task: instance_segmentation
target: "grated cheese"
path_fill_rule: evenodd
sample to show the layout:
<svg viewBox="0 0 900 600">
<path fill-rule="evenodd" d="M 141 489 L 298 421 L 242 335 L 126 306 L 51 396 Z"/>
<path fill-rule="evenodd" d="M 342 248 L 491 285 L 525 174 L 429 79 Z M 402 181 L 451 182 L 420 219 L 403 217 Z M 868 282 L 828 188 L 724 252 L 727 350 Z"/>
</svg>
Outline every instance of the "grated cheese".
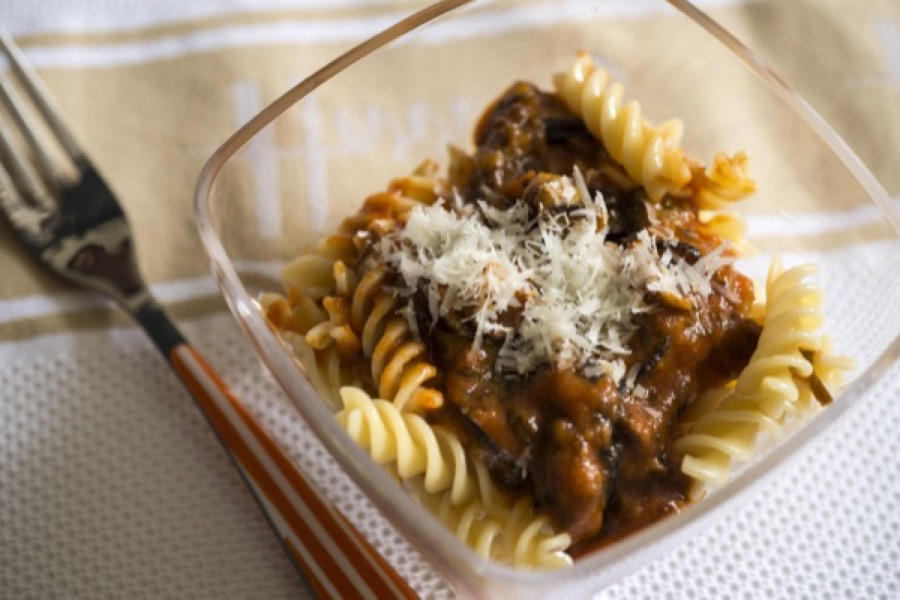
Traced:
<svg viewBox="0 0 900 600">
<path fill-rule="evenodd" d="M 599 191 L 592 199 L 577 167 L 571 178 L 562 178 L 563 191 L 576 209 L 569 211 L 537 210 L 520 201 L 503 211 L 479 201 L 477 210 L 464 210 L 458 200 L 451 207 L 439 202 L 429 206 L 417 206 L 410 213 L 405 227 L 383 237 L 379 247 L 380 258 L 400 275 L 399 294 L 410 297 L 418 290 L 424 291 L 433 325 L 441 318 L 453 314 L 474 324 L 474 345 L 479 348 L 486 334 L 502 340 L 497 366 L 504 371 L 526 374 L 547 363 L 562 369 L 575 368 L 589 377 L 609 376 L 618 383 L 635 375 L 625 372 L 623 357 L 629 354 L 627 343 L 637 328 L 635 317 L 654 308 L 654 292 L 686 299 L 707 296 L 712 292 L 711 279 L 718 269 L 732 261 L 721 247 L 690 265 L 667 249 L 660 254 L 653 236 L 643 229 L 627 247 L 607 241 L 608 211 Z M 504 324 L 503 317 L 512 310 L 520 313 L 516 329 Z M 410 305 L 404 312 L 414 328 L 415 319 Z"/>
</svg>

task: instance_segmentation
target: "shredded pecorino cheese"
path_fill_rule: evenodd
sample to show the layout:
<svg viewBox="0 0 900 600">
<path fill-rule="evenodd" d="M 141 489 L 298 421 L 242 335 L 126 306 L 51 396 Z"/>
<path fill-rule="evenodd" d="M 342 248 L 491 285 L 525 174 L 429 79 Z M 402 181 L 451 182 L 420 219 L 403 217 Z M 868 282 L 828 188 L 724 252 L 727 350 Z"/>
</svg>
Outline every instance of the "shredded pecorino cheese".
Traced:
<svg viewBox="0 0 900 600">
<path fill-rule="evenodd" d="M 625 247 L 606 240 L 608 213 L 600 192 L 591 198 L 577 168 L 571 179 L 563 178 L 564 191 L 575 190 L 571 205 L 580 207 L 569 211 L 536 210 L 520 200 L 504 211 L 480 202 L 477 211 L 463 212 L 440 203 L 411 210 L 405 227 L 381 239 L 380 258 L 400 275 L 399 294 L 410 297 L 418 290 L 424 291 L 432 323 L 453 313 L 474 324 L 474 344 L 479 348 L 486 334 L 503 339 L 497 366 L 502 370 L 526 374 L 545 364 L 580 370 L 589 378 L 606 374 L 619 383 L 626 375 L 622 357 L 628 354 L 627 342 L 636 329 L 635 316 L 654 308 L 654 292 L 685 299 L 710 295 L 712 275 L 731 260 L 721 247 L 691 265 L 668 250 L 659 253 L 654 237 L 644 229 Z M 510 314 L 516 315 L 514 328 L 508 324 Z"/>
</svg>

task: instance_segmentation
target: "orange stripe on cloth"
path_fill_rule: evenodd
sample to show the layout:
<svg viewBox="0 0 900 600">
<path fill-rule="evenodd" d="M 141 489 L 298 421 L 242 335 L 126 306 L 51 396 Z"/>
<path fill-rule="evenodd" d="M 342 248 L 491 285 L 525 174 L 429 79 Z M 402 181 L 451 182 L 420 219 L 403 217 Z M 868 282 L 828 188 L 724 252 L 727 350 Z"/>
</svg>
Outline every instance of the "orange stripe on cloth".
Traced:
<svg viewBox="0 0 900 600">
<path fill-rule="evenodd" d="M 173 349 L 170 360 L 206 415 L 261 496 L 263 502 L 276 512 L 272 521 L 282 530 L 288 546 L 317 593 L 322 597 L 359 598 L 418 598 L 409 586 L 350 523 L 324 500 L 275 443 L 231 394 L 226 386 L 197 352 L 188 345 L 180 345 Z"/>
</svg>

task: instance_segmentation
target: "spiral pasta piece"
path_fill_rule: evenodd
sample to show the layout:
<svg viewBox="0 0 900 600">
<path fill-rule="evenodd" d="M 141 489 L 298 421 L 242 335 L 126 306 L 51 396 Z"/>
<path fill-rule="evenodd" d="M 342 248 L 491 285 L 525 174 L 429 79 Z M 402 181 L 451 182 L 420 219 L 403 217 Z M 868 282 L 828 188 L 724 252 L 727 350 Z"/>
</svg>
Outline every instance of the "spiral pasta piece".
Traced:
<svg viewBox="0 0 900 600">
<path fill-rule="evenodd" d="M 684 454 L 682 471 L 697 482 L 694 494 L 700 493 L 705 486 L 722 483 L 727 478 L 733 461 L 750 459 L 760 433 L 781 434 L 787 418 L 807 412 L 812 397 L 807 379 L 814 373 L 816 361 L 821 371 L 831 370 L 831 374 L 847 363 L 832 359 L 816 358 L 811 362 L 806 356 L 822 356 L 825 341 L 818 331 L 823 321 L 821 290 L 807 279 L 817 271 L 814 266 L 804 265 L 783 272 L 779 263 L 775 260 L 769 270 L 764 324 L 757 347 L 749 362 L 734 383 L 724 389 L 710 391 L 687 409 L 684 416 L 687 432 L 673 444 L 674 449 Z"/>
<path fill-rule="evenodd" d="M 669 120 L 655 127 L 642 117 L 640 105 L 637 101 L 625 102 L 623 84 L 613 81 L 607 71 L 597 66 L 588 53 L 580 52 L 569 71 L 555 75 L 554 82 L 556 89 L 571 110 L 582 118 L 588 130 L 603 143 L 612 158 L 621 164 L 632 180 L 644 186 L 651 200 L 658 201 L 667 193 L 683 194 L 690 183 L 691 196 L 700 210 L 719 210 L 736 201 L 746 198 L 757 190 L 747 171 L 748 157 L 743 151 L 731 156 L 721 152 L 716 154 L 710 167 L 706 169 L 697 161 L 688 158 L 679 146 L 683 133 L 683 123 L 677 119 Z"/>
<path fill-rule="evenodd" d="M 340 392 L 343 408 L 337 415 L 337 420 L 352 439 L 380 464 L 389 465 L 401 480 L 407 482 L 417 497 L 464 542 L 480 555 L 528 568 L 551 568 L 571 564 L 571 559 L 564 553 L 570 542 L 569 535 L 554 533 L 545 518 L 536 515 L 528 498 L 522 498 L 515 502 L 497 489 L 490 480 L 483 465 L 477 464 L 471 469 L 464 449 L 456 436 L 443 428 L 430 425 L 416 413 L 402 412 L 391 402 L 372 398 L 361 389 L 346 386 Z"/>
<path fill-rule="evenodd" d="M 503 556 L 497 550 L 503 531 L 503 524 L 500 520 L 490 517 L 481 501 L 476 498 L 465 504 L 454 505 L 449 494 L 432 493 L 427 491 L 419 478 L 408 482 L 408 487 L 413 495 L 450 531 L 462 542 L 483 558 L 503 561 Z"/>
<path fill-rule="evenodd" d="M 416 168 L 412 174 L 392 180 L 386 191 L 374 194 L 366 198 L 361 209 L 355 214 L 347 218 L 341 226 L 342 231 L 347 232 L 369 231 L 379 235 L 383 235 L 405 221 L 408 214 L 416 206 L 433 204 L 440 196 L 443 184 L 435 176 L 438 167 L 432 160 L 426 160 Z"/>
<path fill-rule="evenodd" d="M 553 534 L 552 529 L 544 517 L 535 515 L 529 499 L 523 497 L 517 501 L 503 522 L 503 533 L 501 540 L 505 548 L 504 555 L 512 555 L 514 566 L 538 568 L 556 568 L 571 565 L 571 558 L 564 552 L 571 542 L 568 534 Z"/>
<path fill-rule="evenodd" d="M 291 331 L 281 331 L 279 337 L 283 344 L 287 347 L 300 370 L 305 373 L 311 384 L 321 395 L 329 406 L 336 409 L 340 406 L 340 399 L 337 392 L 341 386 L 356 384 L 348 372 L 342 368 L 339 357 L 334 349 L 326 352 L 318 352 L 312 349 L 303 336 Z"/>
<path fill-rule="evenodd" d="M 281 279 L 288 291 L 295 290 L 306 296 L 319 299 L 332 292 L 338 287 L 345 286 L 352 282 L 346 271 L 346 264 L 356 263 L 357 253 L 350 235 L 346 233 L 339 233 L 317 243 L 312 250 L 293 259 L 282 268 Z M 338 262 L 342 265 L 336 269 Z"/>
<path fill-rule="evenodd" d="M 398 306 L 398 298 L 384 289 L 383 283 L 388 270 L 382 265 L 363 276 L 353 294 L 350 316 L 354 329 L 360 333 L 363 355 L 370 360 L 372 377 L 379 396 L 394 402 L 400 410 L 408 405 L 423 409 L 437 408 L 443 400 L 439 392 L 425 388 L 424 384 L 437 374 L 437 369 L 424 359 L 426 352 L 425 345 L 412 339 L 407 321 L 398 317 L 392 317 Z"/>
<path fill-rule="evenodd" d="M 624 104 L 624 87 L 611 79 L 609 73 L 595 65 L 589 54 L 580 51 L 570 71 L 555 75 L 554 82 L 557 91 L 571 110 L 582 118 L 588 130 L 603 143 L 612 158 L 621 164 L 634 181 L 644 186 L 650 198 L 656 201 L 662 198 L 665 194 L 682 190 L 691 179 L 691 166 L 679 144 L 684 129 L 680 120 L 670 120 L 655 128 L 642 117 L 639 103 L 635 101 Z"/>
<path fill-rule="evenodd" d="M 440 428 L 430 426 L 422 417 L 414 413 L 402 412 L 391 402 L 372 398 L 361 389 L 352 387 L 344 387 L 340 391 L 343 408 L 336 416 L 347 433 L 379 463 L 395 463 L 399 477 L 405 480 L 423 474 L 425 489 L 432 493 L 448 491 L 455 504 L 460 504 L 472 498 L 477 491 L 477 481 L 469 474 L 464 450 L 456 437 Z"/>
<path fill-rule="evenodd" d="M 743 216 L 735 212 L 727 211 L 700 211 L 699 218 L 698 230 L 716 237 L 720 240 L 729 242 L 731 251 L 741 258 L 756 254 L 756 249 L 745 238 L 747 223 Z"/>
<path fill-rule="evenodd" d="M 453 505 L 447 495 L 427 493 L 416 480 L 409 484 L 410 490 L 436 518 L 480 556 L 520 568 L 549 570 L 570 566 L 573 560 L 565 551 L 571 542 L 568 534 L 553 534 L 543 517 L 535 518 L 528 499 L 523 498 L 504 514 L 498 515 L 489 511 L 479 497 L 464 505 Z"/>
<path fill-rule="evenodd" d="M 289 294 L 295 297 L 293 302 L 281 294 L 273 293 L 264 293 L 259 296 L 258 300 L 261 311 L 276 332 L 290 331 L 295 333 L 304 334 L 311 328 L 327 318 L 327 314 L 308 297 L 299 297 L 299 293 Z"/>
<path fill-rule="evenodd" d="M 705 170 L 699 164 L 694 167 L 691 182 L 694 202 L 700 210 L 719 210 L 725 208 L 732 203 L 746 198 L 756 192 L 756 185 L 748 172 L 748 166 L 749 158 L 745 152 L 738 152 L 733 157 L 720 152 L 715 155 L 712 166 Z"/>
<path fill-rule="evenodd" d="M 841 385 L 844 381 L 846 373 L 853 370 L 855 366 L 855 362 L 852 358 L 841 355 L 835 355 L 833 352 L 831 338 L 824 334 L 822 337 L 820 350 L 813 354 L 812 364 L 814 373 L 827 389 L 835 389 Z"/>
</svg>

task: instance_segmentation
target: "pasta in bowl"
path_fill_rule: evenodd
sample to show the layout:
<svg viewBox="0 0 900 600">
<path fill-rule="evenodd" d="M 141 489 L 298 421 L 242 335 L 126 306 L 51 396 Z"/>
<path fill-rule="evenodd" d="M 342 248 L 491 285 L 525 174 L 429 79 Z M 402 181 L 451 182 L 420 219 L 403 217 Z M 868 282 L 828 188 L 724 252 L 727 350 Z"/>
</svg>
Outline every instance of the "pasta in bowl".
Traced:
<svg viewBox="0 0 900 600">
<path fill-rule="evenodd" d="M 821 242 L 799 238 L 781 248 L 736 213 L 771 197 L 780 209 L 799 187 L 838 189 L 855 203 L 872 201 L 849 182 L 860 173 L 845 169 L 842 188 L 832 181 L 839 168 L 825 169 L 826 177 L 784 177 L 805 171 L 794 162 L 781 171 L 767 148 L 721 127 L 722 115 L 690 107 L 719 101 L 713 84 L 692 95 L 666 97 L 665 108 L 686 118 L 654 124 L 646 115 L 663 113 L 644 82 L 660 81 L 660 72 L 632 62 L 626 72 L 582 53 L 557 77 L 550 77 L 584 44 L 587 33 L 520 69 L 508 62 L 486 79 L 464 59 L 467 47 L 454 46 L 449 64 L 468 64 L 466 78 L 446 75 L 448 83 L 484 91 L 467 125 L 476 122 L 474 145 L 455 139 L 443 168 L 422 157 L 441 157 L 442 149 L 392 154 L 375 150 L 349 164 L 332 150 L 335 178 L 326 197 L 311 176 L 298 204 L 282 212 L 289 241 L 280 247 L 234 220 L 258 188 L 246 184 L 239 148 L 274 120 L 287 140 L 304 134 L 327 144 L 328 122 L 313 120 L 330 96 L 318 94 L 322 75 L 308 79 L 246 126 L 213 157 L 197 194 L 202 234 L 230 304 L 254 345 L 311 428 L 362 490 L 464 596 L 594 590 L 687 536 L 847 411 L 860 386 L 858 378 L 835 396 L 849 363 L 832 352 L 825 332 L 837 332 L 838 349 L 855 357 L 860 373 L 876 373 L 893 334 L 861 353 L 828 303 L 846 298 L 824 293 L 813 261 L 798 261 L 794 249 Z M 382 93 L 416 95 L 415 87 L 380 86 L 363 72 L 356 79 L 376 107 Z M 277 262 L 283 289 L 257 269 Z M 399 47 L 391 59 L 433 54 L 425 42 L 412 54 Z M 315 87 L 318 93 L 302 111 L 286 110 Z M 837 197 L 809 192 L 796 196 L 798 205 Z M 789 127 L 798 144 L 810 141 L 799 119 Z M 357 102 L 349 84 L 335 93 L 340 102 Z M 428 113 L 431 123 L 458 104 Z M 317 218 L 323 204 L 338 221 Z M 822 146 L 822 164 L 839 164 Z M 435 69 L 423 59 L 421 82 Z M 785 253 L 788 269 L 768 258 Z M 335 136 L 353 130 L 336 120 Z M 897 236 L 889 227 L 877 231 L 888 240 Z M 686 149 L 699 137 L 701 151 Z"/>
<path fill-rule="evenodd" d="M 333 235 L 283 268 L 285 294 L 265 293 L 260 300 L 267 319 L 296 354 L 324 397 L 331 398 L 342 428 L 478 554 L 522 568 L 553 568 L 678 510 L 709 485 L 725 481 L 732 461 L 749 459 L 761 432 L 778 434 L 786 422 L 829 403 L 848 361 L 830 354 L 813 266 L 771 267 L 763 301 L 757 301 L 751 281 L 734 268 L 741 227 L 737 216 L 715 212 L 755 192 L 745 155 L 718 154 L 708 170 L 678 147 L 683 124 L 675 119 L 655 128 L 642 118 L 638 102 L 623 100 L 624 89 L 583 52 L 550 94 L 524 82 L 515 83 L 489 106 L 477 125 L 474 152 L 454 149 L 446 176 L 430 161 L 367 200 Z"/>
</svg>

